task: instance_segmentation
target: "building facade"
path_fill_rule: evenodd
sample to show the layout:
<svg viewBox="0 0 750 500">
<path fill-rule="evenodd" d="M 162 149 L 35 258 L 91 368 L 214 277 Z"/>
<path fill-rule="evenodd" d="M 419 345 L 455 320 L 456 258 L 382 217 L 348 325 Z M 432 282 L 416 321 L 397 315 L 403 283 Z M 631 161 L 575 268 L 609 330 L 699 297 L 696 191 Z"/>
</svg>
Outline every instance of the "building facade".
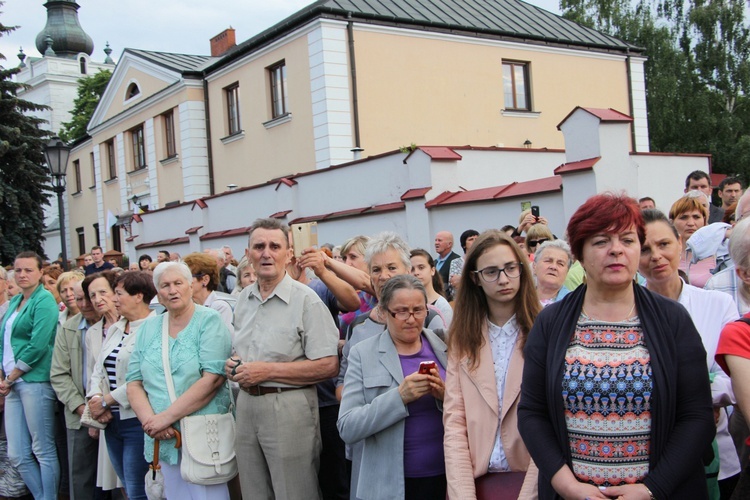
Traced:
<svg viewBox="0 0 750 500">
<path fill-rule="evenodd" d="M 195 56 L 126 49 L 89 126 L 90 140 L 77 144 L 71 157 L 82 173 L 81 190 L 69 190 L 70 228 L 82 231 L 84 247 L 97 239 L 106 247 L 132 253 L 135 248 L 121 228 L 143 207 L 153 210 L 192 202 L 240 187 L 252 186 L 349 162 L 413 144 L 440 144 L 542 150 L 563 149 L 564 143 L 555 126 L 576 106 L 619 109 L 632 118 L 627 151 L 648 152 L 643 56 L 638 48 L 517 0 L 467 1 L 451 3 L 452 12 L 437 9 L 428 1 L 415 8 L 403 1 L 318 1 L 241 44 L 235 46 L 231 29 L 212 39 L 212 56 Z M 524 165 L 505 171 L 504 184 L 517 182 Z M 375 180 L 363 177 L 358 183 L 368 185 Z"/>
</svg>

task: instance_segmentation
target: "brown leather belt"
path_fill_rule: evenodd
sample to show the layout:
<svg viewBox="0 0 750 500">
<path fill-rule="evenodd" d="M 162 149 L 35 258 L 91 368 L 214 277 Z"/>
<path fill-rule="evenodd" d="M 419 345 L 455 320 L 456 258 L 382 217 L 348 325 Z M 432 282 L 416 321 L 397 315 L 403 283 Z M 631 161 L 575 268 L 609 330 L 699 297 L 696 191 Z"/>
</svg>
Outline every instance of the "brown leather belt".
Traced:
<svg viewBox="0 0 750 500">
<path fill-rule="evenodd" d="M 305 387 L 270 387 L 255 385 L 247 387 L 240 386 L 240 389 L 252 396 L 261 396 L 269 394 L 276 394 L 288 391 L 297 390 Z"/>
</svg>

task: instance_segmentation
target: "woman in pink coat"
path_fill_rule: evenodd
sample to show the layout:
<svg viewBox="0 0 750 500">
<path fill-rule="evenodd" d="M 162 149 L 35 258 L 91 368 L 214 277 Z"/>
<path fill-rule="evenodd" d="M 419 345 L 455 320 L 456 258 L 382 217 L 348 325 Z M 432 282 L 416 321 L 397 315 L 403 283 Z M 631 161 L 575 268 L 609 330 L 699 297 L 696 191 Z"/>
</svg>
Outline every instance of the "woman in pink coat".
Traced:
<svg viewBox="0 0 750 500">
<path fill-rule="evenodd" d="M 448 492 L 451 500 L 477 498 L 476 482 L 510 481 L 513 476 L 498 476 L 494 474 L 529 471 L 530 457 L 517 429 L 517 406 L 519 401 L 523 364 L 522 350 L 527 336 L 541 307 L 536 293 L 531 271 L 525 254 L 512 239 L 500 231 L 489 230 L 478 237 L 467 256 L 455 305 L 454 318 L 448 334 L 448 361 L 444 407 L 444 443 Z M 519 498 L 533 498 L 536 490 L 536 469 L 532 467 L 530 473 L 526 475 Z M 515 474 L 514 483 L 522 480 Z M 502 490 L 510 486 L 503 484 Z"/>
</svg>

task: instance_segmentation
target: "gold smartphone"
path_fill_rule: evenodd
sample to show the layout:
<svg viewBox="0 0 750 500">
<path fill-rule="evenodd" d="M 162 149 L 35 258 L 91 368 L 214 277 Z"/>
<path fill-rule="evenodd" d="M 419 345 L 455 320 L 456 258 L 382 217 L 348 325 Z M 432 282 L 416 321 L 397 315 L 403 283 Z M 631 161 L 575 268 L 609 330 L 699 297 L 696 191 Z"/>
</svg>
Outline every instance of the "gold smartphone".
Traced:
<svg viewBox="0 0 750 500">
<path fill-rule="evenodd" d="M 318 235 L 317 222 L 307 222 L 309 223 L 292 224 L 290 228 L 291 229 L 293 238 L 294 254 L 297 258 L 301 257 L 303 250 L 310 247 L 317 247 L 318 243 Z"/>
</svg>

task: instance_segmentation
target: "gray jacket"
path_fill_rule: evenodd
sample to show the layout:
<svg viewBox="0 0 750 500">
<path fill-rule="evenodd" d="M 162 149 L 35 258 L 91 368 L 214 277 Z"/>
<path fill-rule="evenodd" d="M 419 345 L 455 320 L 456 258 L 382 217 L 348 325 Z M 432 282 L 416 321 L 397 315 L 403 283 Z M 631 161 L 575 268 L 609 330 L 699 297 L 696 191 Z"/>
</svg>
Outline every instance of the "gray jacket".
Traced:
<svg viewBox="0 0 750 500">
<path fill-rule="evenodd" d="M 388 331 L 354 345 L 349 355 L 349 364 L 344 383 L 344 390 L 337 424 L 342 440 L 351 445 L 362 441 L 364 446 L 353 446 L 353 479 L 351 487 L 357 498 L 368 499 L 405 498 L 403 453 L 404 435 L 404 420 L 408 415 L 408 411 L 399 394 L 398 387 L 404 378 L 398 354 Z M 423 331 L 442 367 L 447 366 L 446 346 L 440 338 L 427 328 Z"/>
</svg>

